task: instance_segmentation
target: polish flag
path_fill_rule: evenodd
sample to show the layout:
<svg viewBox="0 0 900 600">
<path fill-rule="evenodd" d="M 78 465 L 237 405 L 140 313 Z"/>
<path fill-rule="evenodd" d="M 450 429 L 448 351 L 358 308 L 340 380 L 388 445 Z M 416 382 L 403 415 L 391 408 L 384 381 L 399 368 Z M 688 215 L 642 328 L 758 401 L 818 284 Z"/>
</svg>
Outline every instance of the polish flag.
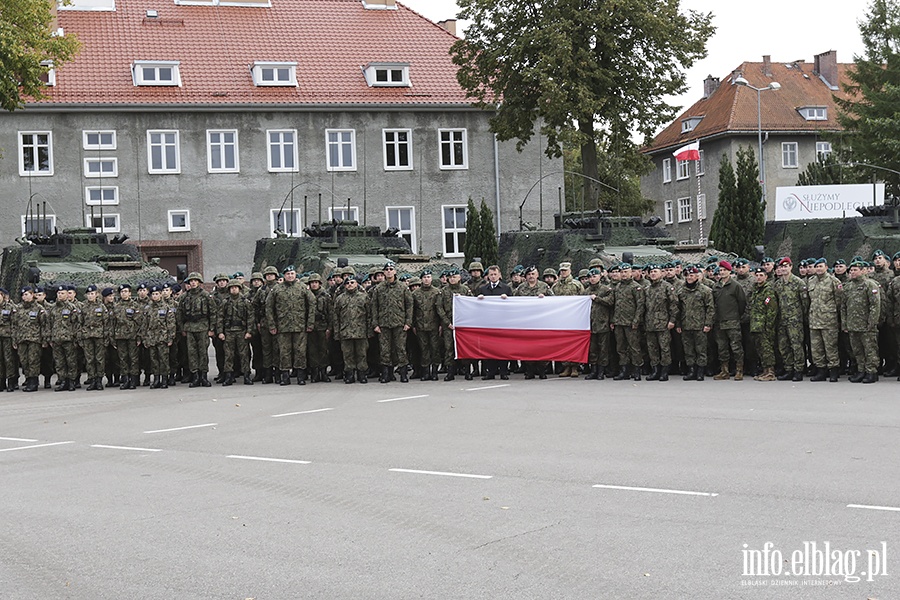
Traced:
<svg viewBox="0 0 900 600">
<path fill-rule="evenodd" d="M 481 299 L 456 295 L 453 300 L 453 317 L 456 357 L 460 359 L 494 359 L 505 360 L 587 362 L 590 342 L 590 322 L 591 296 L 527 297 L 486 297 Z"/>
<path fill-rule="evenodd" d="M 678 161 L 700 161 L 699 148 L 699 140 L 697 140 L 676 150 L 673 154 Z"/>
</svg>

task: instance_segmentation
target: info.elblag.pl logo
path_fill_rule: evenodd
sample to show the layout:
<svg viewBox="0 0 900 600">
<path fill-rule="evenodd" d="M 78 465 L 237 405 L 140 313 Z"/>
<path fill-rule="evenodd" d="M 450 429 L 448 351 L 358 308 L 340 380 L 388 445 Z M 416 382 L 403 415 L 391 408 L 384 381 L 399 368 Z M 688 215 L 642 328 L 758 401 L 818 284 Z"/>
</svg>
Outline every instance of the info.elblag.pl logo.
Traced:
<svg viewBox="0 0 900 600">
<path fill-rule="evenodd" d="M 742 552 L 742 585 L 753 586 L 777 586 L 781 585 L 814 586 L 839 585 L 843 583 L 871 582 L 880 577 L 888 576 L 887 565 L 887 543 L 882 541 L 876 549 L 842 549 L 835 547 L 829 542 L 804 541 L 799 548 L 783 551 L 771 542 L 767 542 L 760 548 L 752 548 L 745 542 Z"/>
</svg>

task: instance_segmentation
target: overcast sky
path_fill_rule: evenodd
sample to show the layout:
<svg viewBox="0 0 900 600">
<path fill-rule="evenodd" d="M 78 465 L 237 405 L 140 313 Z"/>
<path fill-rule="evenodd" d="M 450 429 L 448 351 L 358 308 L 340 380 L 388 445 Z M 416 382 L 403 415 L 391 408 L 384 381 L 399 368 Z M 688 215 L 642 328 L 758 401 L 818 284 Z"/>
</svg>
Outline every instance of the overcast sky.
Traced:
<svg viewBox="0 0 900 600">
<path fill-rule="evenodd" d="M 763 55 L 770 55 L 775 63 L 802 60 L 812 62 L 814 55 L 830 50 L 836 50 L 838 62 L 852 62 L 854 54 L 861 54 L 863 50 L 857 23 L 863 16 L 868 5 L 867 0 L 848 0 L 813 3 L 790 0 L 758 0 L 747 2 L 735 2 L 728 0 L 681 0 L 682 9 L 713 13 L 716 32 L 708 43 L 708 58 L 699 62 L 688 71 L 688 93 L 672 100 L 676 106 L 688 107 L 702 97 L 703 81 L 707 75 L 723 78 L 744 61 L 760 62 Z M 454 0 L 398 0 L 434 22 L 455 17 L 458 8 Z"/>
</svg>

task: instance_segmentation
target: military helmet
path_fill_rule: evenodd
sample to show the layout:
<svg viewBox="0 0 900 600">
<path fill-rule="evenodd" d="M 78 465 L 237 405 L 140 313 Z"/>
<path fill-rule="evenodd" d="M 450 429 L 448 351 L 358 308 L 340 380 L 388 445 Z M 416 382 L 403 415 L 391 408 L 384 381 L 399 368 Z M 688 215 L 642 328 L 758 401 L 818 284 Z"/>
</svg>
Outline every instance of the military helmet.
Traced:
<svg viewBox="0 0 900 600">
<path fill-rule="evenodd" d="M 227 274 L 223 273 L 218 273 L 213 278 L 214 282 L 217 282 L 221 280 L 225 280 L 227 281 L 230 279 Z"/>
<path fill-rule="evenodd" d="M 546 277 L 547 276 L 552 276 L 555 278 L 559 277 L 556 271 L 556 270 L 550 267 L 548 267 L 543 271 L 542 276 Z"/>
<path fill-rule="evenodd" d="M 411 276 L 407 281 L 408 286 L 412 286 L 416 285 L 421 286 L 422 282 L 420 278 L 415 276 Z"/>
<path fill-rule="evenodd" d="M 278 276 L 279 274 L 277 267 L 271 265 L 266 267 L 265 267 L 262 272 L 263 276 L 270 274 L 272 274 Z"/>
<path fill-rule="evenodd" d="M 578 277 L 579 279 L 587 277 L 589 277 L 590 274 L 588 269 L 581 269 L 578 273 Z"/>
<path fill-rule="evenodd" d="M 234 287 L 242 287 L 241 283 L 238 279 L 234 278 L 233 278 L 228 280 L 228 286 L 229 288 Z"/>
<path fill-rule="evenodd" d="M 355 277 L 356 273 L 355 269 L 351 266 L 348 266 L 343 269 L 342 274 L 345 276 Z"/>
<path fill-rule="evenodd" d="M 321 283 L 322 282 L 322 278 L 320 274 L 318 273 L 313 273 L 308 276 L 307 282 L 310 283 L 316 281 Z"/>
<path fill-rule="evenodd" d="M 256 280 L 263 280 L 264 278 L 263 274 L 260 272 L 253 272 L 251 275 L 251 281 Z"/>
<path fill-rule="evenodd" d="M 479 271 L 484 272 L 484 270 L 483 266 L 481 262 L 474 261 L 469 264 L 468 271 L 478 270 Z"/>
</svg>

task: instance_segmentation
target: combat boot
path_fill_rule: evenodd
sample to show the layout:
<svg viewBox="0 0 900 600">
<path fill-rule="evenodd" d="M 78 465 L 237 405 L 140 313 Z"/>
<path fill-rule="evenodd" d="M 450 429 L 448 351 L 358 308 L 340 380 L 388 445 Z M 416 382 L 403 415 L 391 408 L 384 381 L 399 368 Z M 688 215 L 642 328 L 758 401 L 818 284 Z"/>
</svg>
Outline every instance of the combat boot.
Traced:
<svg viewBox="0 0 900 600">
<path fill-rule="evenodd" d="M 730 379 L 729 365 L 726 361 L 721 364 L 721 368 L 720 372 L 713 377 L 714 380 L 726 380 Z"/>
<path fill-rule="evenodd" d="M 225 372 L 221 385 L 226 386 L 230 386 L 234 384 L 235 380 L 232 372 Z"/>
<path fill-rule="evenodd" d="M 801 371 L 796 371 L 795 370 L 793 378 L 792 376 L 792 381 L 795 382 L 803 381 L 804 377 L 803 372 Z"/>
<path fill-rule="evenodd" d="M 464 379 L 467 381 L 472 381 L 474 376 L 473 371 L 477 371 L 477 364 L 474 368 L 471 364 L 464 364 Z"/>
<path fill-rule="evenodd" d="M 177 378 L 175 373 L 171 372 L 168 376 L 167 383 L 168 386 L 176 386 L 177 384 Z"/>
<path fill-rule="evenodd" d="M 160 385 L 158 379 L 156 375 L 152 375 L 151 378 L 151 384 L 149 387 L 152 389 L 159 389 Z"/>
<path fill-rule="evenodd" d="M 734 378 L 735 381 L 742 381 L 744 378 L 744 365 L 742 361 L 736 361 L 736 368 Z"/>
<path fill-rule="evenodd" d="M 861 371 L 859 371 L 854 374 L 848 378 L 848 382 L 849 381 L 853 383 L 860 383 L 865 377 L 865 373 Z"/>
<path fill-rule="evenodd" d="M 811 382 L 816 382 L 825 381 L 827 377 L 826 376 L 826 369 L 822 368 L 817 368 L 816 372 L 810 379 Z"/>
<path fill-rule="evenodd" d="M 329 383 L 333 380 L 328 376 L 328 367 L 321 367 L 320 370 L 320 381 L 324 383 Z"/>
<path fill-rule="evenodd" d="M 18 377 L 9 377 L 7 379 L 6 392 L 12 392 L 19 388 L 17 382 L 18 381 Z"/>
<path fill-rule="evenodd" d="M 102 376 L 100 377 L 95 378 L 95 390 L 100 391 L 104 390 L 104 384 L 103 386 Z"/>
<path fill-rule="evenodd" d="M 560 373 L 559 377 L 569 377 L 571 374 L 572 367 L 570 366 L 566 366 L 564 370 Z"/>
<path fill-rule="evenodd" d="M 262 382 L 264 381 L 264 377 L 263 373 L 264 369 L 260 367 L 255 370 L 254 376 L 252 380 L 253 383 Z"/>
<path fill-rule="evenodd" d="M 310 369 L 310 383 L 316 383 L 321 382 L 321 374 L 319 369 L 314 367 Z"/>
<path fill-rule="evenodd" d="M 641 381 L 642 379 L 642 366 L 635 366 L 634 368 L 633 366 L 632 379 L 635 381 Z"/>
<path fill-rule="evenodd" d="M 200 382 L 202 387 L 211 387 L 211 384 L 208 378 L 207 372 L 200 372 Z"/>
<path fill-rule="evenodd" d="M 382 365 L 381 374 L 379 378 L 379 382 L 384 384 L 389 383 L 391 375 L 390 371 L 393 367 L 389 366 Z"/>
<path fill-rule="evenodd" d="M 26 377 L 26 381 L 22 388 L 22 392 L 36 392 L 39 386 L 38 381 L 38 377 L 36 376 L 27 378 Z"/>
<path fill-rule="evenodd" d="M 45 375 L 44 378 L 44 389 L 50 389 L 51 387 L 51 382 L 50 384 L 51 376 L 49 375 Z"/>
<path fill-rule="evenodd" d="M 689 365 L 686 367 L 687 373 L 683 377 L 683 381 L 692 381 L 697 379 L 697 369 L 695 365 Z"/>
<path fill-rule="evenodd" d="M 367 382 L 367 373 L 365 369 L 361 369 L 356 371 L 357 377 L 357 381 L 361 384 L 366 384 Z"/>
<path fill-rule="evenodd" d="M 168 389 L 168 378 L 167 374 L 163 373 L 157 376 L 158 386 L 159 389 Z"/>
<path fill-rule="evenodd" d="M 345 370 L 343 380 L 345 384 L 351 384 L 355 382 L 354 373 L 352 370 Z"/>
<path fill-rule="evenodd" d="M 268 367 L 264 369 L 263 384 L 273 384 L 275 377 L 275 367 Z"/>
<path fill-rule="evenodd" d="M 670 365 L 661 365 L 659 368 L 659 374 L 658 381 L 668 381 L 670 376 L 668 376 Z"/>
<path fill-rule="evenodd" d="M 400 368 L 400 382 L 403 383 L 407 383 L 409 382 L 408 373 L 408 367 L 409 366 L 405 365 L 401 367 Z"/>
<path fill-rule="evenodd" d="M 120 384 L 119 389 L 122 390 L 126 390 L 128 389 L 129 379 L 130 376 L 123 374 L 120 379 Z"/>
<path fill-rule="evenodd" d="M 189 388 L 195 388 L 201 386 L 200 375 L 200 371 L 193 371 L 192 378 L 189 384 Z"/>
<path fill-rule="evenodd" d="M 86 383 L 85 391 L 93 391 L 97 389 L 96 386 L 96 382 L 95 378 L 88 378 L 85 383 Z"/>
<path fill-rule="evenodd" d="M 754 380 L 759 381 L 776 381 L 776 377 L 774 372 L 774 368 L 768 367 L 764 368 L 762 374 L 755 377 L 754 376 Z"/>
<path fill-rule="evenodd" d="M 253 385 L 254 382 L 249 371 L 244 376 L 243 381 L 244 385 Z"/>
<path fill-rule="evenodd" d="M 430 380 L 433 381 L 437 381 L 439 380 L 438 375 L 439 364 L 432 364 L 431 367 L 431 371 Z"/>
<path fill-rule="evenodd" d="M 571 367 L 570 376 L 572 378 L 576 378 L 580 376 L 580 365 L 576 364 Z"/>
<path fill-rule="evenodd" d="M 628 378 L 629 374 L 629 365 L 622 365 L 619 372 L 612 380 L 619 381 L 624 380 Z"/>
<path fill-rule="evenodd" d="M 695 366 L 696 371 L 696 375 L 695 380 L 698 381 L 704 381 L 705 374 L 706 368 L 705 366 L 701 366 L 697 365 L 699 366 Z"/>
<path fill-rule="evenodd" d="M 297 370 L 298 374 L 297 375 L 297 385 L 305 385 L 306 381 L 307 369 L 302 368 Z"/>
<path fill-rule="evenodd" d="M 68 380 L 62 378 L 58 378 L 57 383 L 54 389 L 55 392 L 64 391 L 68 391 Z"/>
<path fill-rule="evenodd" d="M 142 386 L 145 387 L 150 386 L 151 382 L 151 376 L 150 374 L 145 372 L 143 381 Z"/>
<path fill-rule="evenodd" d="M 447 364 L 447 372 L 444 378 L 445 382 L 455 381 L 455 365 L 452 361 Z"/>
<path fill-rule="evenodd" d="M 838 382 L 840 374 L 840 367 L 834 367 L 829 370 L 829 382 Z M 900 378 L 897 379 L 900 380 Z"/>
<path fill-rule="evenodd" d="M 538 379 L 543 380 L 547 379 L 546 369 L 547 367 L 547 363 L 543 362 L 541 362 L 538 367 L 537 372 L 538 370 Z"/>
<path fill-rule="evenodd" d="M 525 364 L 524 371 L 524 380 L 533 380 L 535 377 L 535 373 L 534 364 L 530 362 Z"/>
<path fill-rule="evenodd" d="M 785 372 L 775 378 L 779 381 L 789 381 L 793 379 L 795 374 L 793 370 L 785 370 Z"/>
<path fill-rule="evenodd" d="M 486 367 L 483 370 L 484 375 L 482 376 L 482 380 L 494 380 L 495 378 L 494 372 Z"/>
<path fill-rule="evenodd" d="M 606 376 L 606 367 L 602 365 L 598 365 L 597 370 L 597 380 L 605 380 Z"/>
<path fill-rule="evenodd" d="M 646 378 L 647 381 L 658 381 L 660 376 L 660 369 L 659 365 L 651 367 L 651 372 Z"/>
<path fill-rule="evenodd" d="M 598 371 L 599 365 L 592 363 L 590 372 L 583 378 L 586 380 L 594 380 L 598 379 Z"/>
<path fill-rule="evenodd" d="M 863 384 L 874 383 L 878 381 L 878 376 L 877 372 L 869 372 L 871 373 L 866 373 L 862 381 Z"/>
<path fill-rule="evenodd" d="M 186 384 L 190 384 L 193 380 L 193 373 L 187 369 L 184 369 L 182 374 L 181 383 Z"/>
</svg>

